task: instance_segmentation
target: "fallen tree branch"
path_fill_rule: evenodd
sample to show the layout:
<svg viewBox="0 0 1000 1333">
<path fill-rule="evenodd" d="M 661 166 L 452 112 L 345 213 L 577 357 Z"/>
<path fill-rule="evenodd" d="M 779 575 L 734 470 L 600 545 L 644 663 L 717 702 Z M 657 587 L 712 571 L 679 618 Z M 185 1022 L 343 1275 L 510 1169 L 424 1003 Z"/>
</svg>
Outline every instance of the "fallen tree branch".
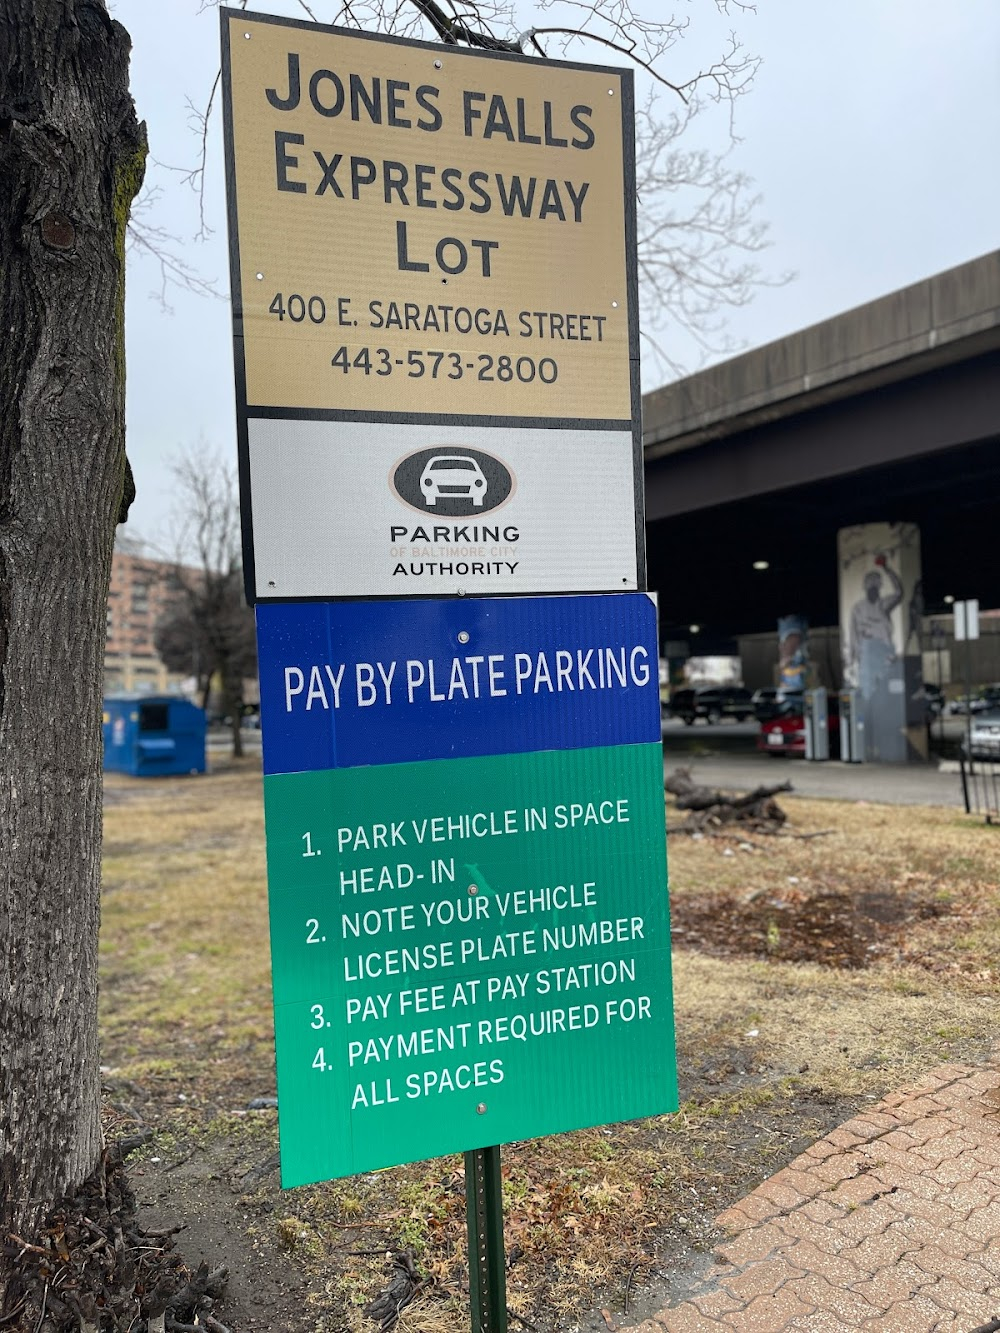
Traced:
<svg viewBox="0 0 1000 1333">
<path fill-rule="evenodd" d="M 767 830 L 761 830 L 771 836 L 782 838 L 802 840 L 808 840 L 832 835 L 838 831 L 831 829 L 802 833 L 797 833 L 781 829 L 771 831 Z"/>
<path fill-rule="evenodd" d="M 790 781 L 772 786 L 760 786 L 742 796 L 692 784 L 688 791 L 677 794 L 677 809 L 697 811 L 712 809 L 718 807 L 731 807 L 737 810 L 745 809 L 769 799 L 778 794 L 794 790 Z"/>
<path fill-rule="evenodd" d="M 761 785 L 744 794 L 714 789 L 697 783 L 693 780 L 690 769 L 678 768 L 664 779 L 665 790 L 675 796 L 678 810 L 689 811 L 688 817 L 682 825 L 668 829 L 669 833 L 718 833 L 729 825 L 739 825 L 740 829 L 762 833 L 777 834 L 786 821 L 787 816 L 775 799 L 776 795 L 794 790 L 788 781 L 769 786 Z"/>
<path fill-rule="evenodd" d="M 531 1333 L 536 1333 L 537 1326 L 518 1313 L 508 1306 L 507 1311 L 508 1318 L 512 1318 L 523 1326 L 531 1331 Z"/>
<path fill-rule="evenodd" d="M 423 1278 L 417 1269 L 413 1249 L 407 1247 L 392 1254 L 392 1277 L 387 1288 L 364 1307 L 364 1314 L 379 1326 L 381 1333 L 388 1333 L 397 1323 L 401 1312 L 413 1301 L 417 1294 L 432 1284 L 431 1280 Z"/>
</svg>

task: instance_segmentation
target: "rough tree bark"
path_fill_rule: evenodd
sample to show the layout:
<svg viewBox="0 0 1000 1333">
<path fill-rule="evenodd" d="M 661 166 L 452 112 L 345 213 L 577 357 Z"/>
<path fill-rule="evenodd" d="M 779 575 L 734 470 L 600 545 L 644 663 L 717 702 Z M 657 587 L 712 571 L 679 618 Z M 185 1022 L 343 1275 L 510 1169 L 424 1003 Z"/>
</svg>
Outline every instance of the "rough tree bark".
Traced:
<svg viewBox="0 0 1000 1333">
<path fill-rule="evenodd" d="M 124 239 L 129 210 L 145 169 L 145 127 L 137 123 L 128 83 L 129 37 L 98 0 L 0 0 L 0 1234 L 37 1228 L 55 1202 L 87 1177 L 100 1159 L 97 981 L 102 797 L 101 707 L 106 606 L 114 533 L 134 493 L 124 449 Z M 0 1267 L 0 1309 L 7 1276 Z"/>
</svg>

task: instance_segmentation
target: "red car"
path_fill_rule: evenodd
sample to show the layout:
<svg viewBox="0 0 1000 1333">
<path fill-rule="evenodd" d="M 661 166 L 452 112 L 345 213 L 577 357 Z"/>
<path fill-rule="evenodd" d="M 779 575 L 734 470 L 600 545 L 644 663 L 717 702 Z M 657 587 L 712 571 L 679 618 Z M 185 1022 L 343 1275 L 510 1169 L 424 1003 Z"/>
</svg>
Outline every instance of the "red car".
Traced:
<svg viewBox="0 0 1000 1333">
<path fill-rule="evenodd" d="M 784 698 L 781 702 L 782 711 L 776 716 L 762 723 L 757 740 L 757 750 L 774 755 L 805 755 L 805 726 L 801 696 Z M 831 692 L 827 695 L 829 747 L 830 758 L 839 758 L 840 749 L 839 699 L 835 693 Z"/>
</svg>

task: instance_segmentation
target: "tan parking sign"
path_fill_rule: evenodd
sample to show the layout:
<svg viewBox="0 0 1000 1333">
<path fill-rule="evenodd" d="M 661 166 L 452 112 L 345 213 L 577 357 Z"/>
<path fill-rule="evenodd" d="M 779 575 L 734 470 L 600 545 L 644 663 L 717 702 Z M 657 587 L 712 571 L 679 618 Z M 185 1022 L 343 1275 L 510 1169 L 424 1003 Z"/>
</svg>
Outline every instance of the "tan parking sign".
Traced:
<svg viewBox="0 0 1000 1333">
<path fill-rule="evenodd" d="M 637 388 L 635 319 L 630 298 L 630 192 L 631 78 L 621 71 L 477 53 L 226 11 L 223 18 L 227 140 L 237 341 L 242 343 L 246 408 L 360 413 L 629 422 Z"/>
</svg>

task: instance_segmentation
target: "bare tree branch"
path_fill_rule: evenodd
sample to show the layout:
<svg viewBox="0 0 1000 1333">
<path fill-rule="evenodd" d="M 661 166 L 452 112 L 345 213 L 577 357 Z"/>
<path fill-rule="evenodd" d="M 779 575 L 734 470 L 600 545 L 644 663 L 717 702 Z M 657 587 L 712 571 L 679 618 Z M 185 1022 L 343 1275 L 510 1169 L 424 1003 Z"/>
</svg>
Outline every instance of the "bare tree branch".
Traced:
<svg viewBox="0 0 1000 1333">
<path fill-rule="evenodd" d="M 222 298 L 225 293 L 219 292 L 216 278 L 206 278 L 184 257 L 182 240 L 177 236 L 151 221 L 150 215 L 155 212 L 157 202 L 162 192 L 160 186 L 148 186 L 133 205 L 127 232 L 127 252 L 135 256 L 149 256 L 157 266 L 159 273 L 159 288 L 149 293 L 167 313 L 173 313 L 168 298 L 171 288 L 188 291 L 200 296 Z"/>
<path fill-rule="evenodd" d="M 640 284 L 641 328 L 646 345 L 663 371 L 679 375 L 687 369 L 669 350 L 671 329 L 682 329 L 706 355 L 734 350 L 725 333 L 724 310 L 746 306 L 760 287 L 788 282 L 792 274 L 767 275 L 758 259 L 768 245 L 766 224 L 760 220 L 760 199 L 750 178 L 730 164 L 730 144 L 722 152 L 682 148 L 679 142 L 699 109 L 697 102 L 666 116 L 654 96 L 637 110 L 638 257 Z"/>
<path fill-rule="evenodd" d="M 193 659 L 199 663 L 197 674 L 206 679 L 216 675 L 221 685 L 222 710 L 231 722 L 234 756 L 242 754 L 240 725 L 243 709 L 243 679 L 257 670 L 253 616 L 244 600 L 241 555 L 241 535 L 237 480 L 233 469 L 208 449 L 184 450 L 172 467 L 177 484 L 172 579 L 179 601 L 157 633 L 157 646 L 162 655 L 172 654 L 176 668 Z M 184 646 L 185 635 L 190 642 L 187 652 Z"/>
<path fill-rule="evenodd" d="M 297 7 L 312 21 L 328 20 L 347 27 L 502 52 L 568 56 L 582 46 L 614 53 L 671 96 L 664 103 L 651 94 L 637 114 L 638 235 L 643 337 L 657 364 L 671 374 L 684 373 L 679 358 L 670 352 L 670 330 L 684 330 L 705 355 L 733 349 L 725 334 L 725 310 L 745 305 L 760 286 L 786 283 L 791 275 L 768 276 L 759 259 L 768 242 L 752 181 L 729 161 L 736 139 L 733 119 L 737 101 L 748 92 L 759 67 L 759 58 L 747 53 L 733 31 L 716 61 L 682 74 L 682 44 L 692 29 L 692 17 L 660 14 L 661 0 L 653 0 L 644 14 L 641 0 L 331 0 L 329 13 L 320 14 L 318 4 L 297 0 Z M 161 268 L 161 303 L 170 285 L 218 294 L 183 257 L 177 240 L 144 224 L 141 205 L 132 246 L 154 256 Z M 172 169 L 199 197 L 199 239 L 208 235 L 204 197 L 209 128 L 219 82 L 217 75 L 202 111 L 188 103 L 198 147 L 194 166 Z M 729 122 L 719 127 L 725 141 L 720 150 L 682 149 L 678 142 L 697 114 L 720 105 Z M 755 12 L 755 6 L 740 0 L 701 0 L 723 17 Z M 523 28 L 523 14 L 530 8 L 543 22 Z M 221 0 L 201 0 L 200 10 L 214 9 Z"/>
<path fill-rule="evenodd" d="M 586 34 L 588 40 L 608 48 L 630 60 L 648 73 L 659 83 L 678 95 L 684 101 L 689 100 L 685 88 L 674 83 L 658 72 L 653 63 L 643 57 L 638 51 L 638 43 L 635 39 L 625 40 L 618 40 L 595 33 Z M 530 35 L 532 42 L 541 53 L 545 54 L 544 49 L 537 40 L 542 37 L 552 35 L 567 37 L 580 36 L 579 30 L 562 27 L 533 28 Z"/>
<path fill-rule="evenodd" d="M 487 31 L 470 28 L 461 18 L 452 4 L 453 16 L 449 18 L 435 0 L 410 0 L 415 8 L 428 20 L 438 37 L 445 43 L 454 44 L 463 43 L 472 47 L 517 53 L 522 49 L 517 41 L 498 39 Z"/>
</svg>

